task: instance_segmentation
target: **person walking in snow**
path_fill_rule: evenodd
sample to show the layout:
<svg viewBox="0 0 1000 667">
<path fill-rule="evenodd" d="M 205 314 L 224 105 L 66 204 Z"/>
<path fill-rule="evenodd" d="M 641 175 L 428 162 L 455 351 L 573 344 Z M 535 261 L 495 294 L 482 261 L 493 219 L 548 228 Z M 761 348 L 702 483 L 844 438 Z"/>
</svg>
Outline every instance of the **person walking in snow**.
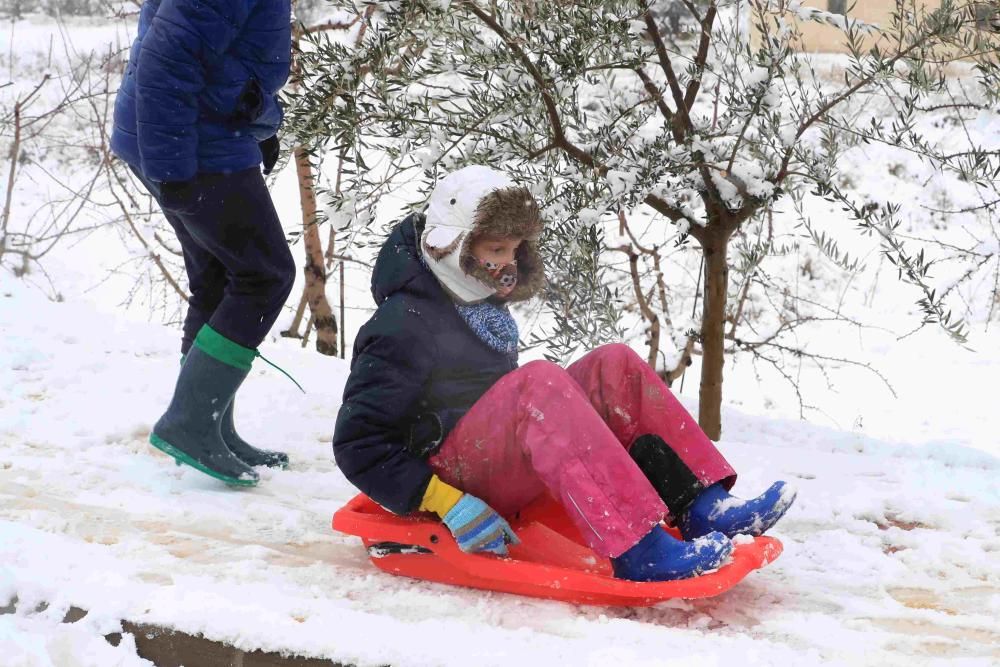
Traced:
<svg viewBox="0 0 1000 667">
<path fill-rule="evenodd" d="M 277 160 L 279 143 L 276 134 L 283 117 L 276 95 L 288 78 L 290 61 L 290 0 L 145 0 L 141 7 L 138 30 L 115 105 L 111 150 L 128 165 L 157 202 L 181 245 L 190 291 L 181 347 L 182 365 L 171 404 L 152 430 L 151 443 L 180 461 L 233 485 L 253 485 L 259 480 L 253 466 L 285 467 L 287 454 L 257 449 L 238 436 L 233 423 L 233 398 L 258 354 L 256 350 L 275 321 L 293 286 L 295 265 L 261 171 L 267 175 Z"/>
<path fill-rule="evenodd" d="M 779 481 L 761 496 L 747 502 L 728 494 L 737 477 L 733 469 L 649 365 L 624 344 L 602 345 L 565 369 L 546 361 L 517 365 L 518 329 L 507 304 L 531 298 L 543 286 L 543 267 L 535 243 L 543 228 L 539 208 L 530 191 L 488 167 L 471 166 L 448 175 L 435 186 L 424 214 L 412 214 L 396 226 L 379 253 L 371 285 L 378 310 L 359 332 L 332 443 L 336 461 L 344 476 L 373 500 L 399 515 L 428 510 L 439 515 L 464 551 L 503 554 L 518 539 L 505 519 L 545 492 L 561 503 L 594 553 L 611 559 L 616 577 L 640 582 L 686 578 L 719 566 L 734 549 L 730 537 L 743 533 L 758 535 L 773 526 L 792 503 L 795 492 Z M 659 527 L 664 517 L 678 525 L 684 540 L 677 540 Z"/>
</svg>

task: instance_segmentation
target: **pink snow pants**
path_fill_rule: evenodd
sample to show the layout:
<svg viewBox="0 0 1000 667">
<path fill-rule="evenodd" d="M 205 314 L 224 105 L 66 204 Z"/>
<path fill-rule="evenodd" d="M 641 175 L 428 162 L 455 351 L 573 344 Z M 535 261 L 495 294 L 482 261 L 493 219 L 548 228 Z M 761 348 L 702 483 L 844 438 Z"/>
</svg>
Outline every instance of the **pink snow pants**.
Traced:
<svg viewBox="0 0 1000 667">
<path fill-rule="evenodd" d="M 651 367 L 627 345 L 613 344 L 597 348 L 565 370 L 552 362 L 532 361 L 500 379 L 466 412 L 429 463 L 442 480 L 487 502 L 501 514 L 512 515 L 547 490 L 562 505 L 592 550 L 602 557 L 616 557 L 633 546 L 667 515 L 667 508 L 627 450 L 638 435 L 660 435 L 705 486 L 724 480 L 730 487 L 736 473 Z"/>
</svg>

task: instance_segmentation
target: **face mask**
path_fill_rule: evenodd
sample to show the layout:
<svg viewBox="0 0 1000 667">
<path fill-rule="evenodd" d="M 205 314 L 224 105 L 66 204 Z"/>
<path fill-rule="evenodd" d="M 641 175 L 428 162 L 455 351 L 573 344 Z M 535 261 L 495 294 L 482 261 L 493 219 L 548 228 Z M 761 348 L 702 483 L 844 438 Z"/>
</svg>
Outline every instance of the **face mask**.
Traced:
<svg viewBox="0 0 1000 667">
<path fill-rule="evenodd" d="M 489 275 L 493 277 L 499 287 L 509 292 L 516 285 L 518 277 L 516 260 L 508 263 L 496 263 L 485 260 L 480 260 L 481 265 Z"/>
</svg>

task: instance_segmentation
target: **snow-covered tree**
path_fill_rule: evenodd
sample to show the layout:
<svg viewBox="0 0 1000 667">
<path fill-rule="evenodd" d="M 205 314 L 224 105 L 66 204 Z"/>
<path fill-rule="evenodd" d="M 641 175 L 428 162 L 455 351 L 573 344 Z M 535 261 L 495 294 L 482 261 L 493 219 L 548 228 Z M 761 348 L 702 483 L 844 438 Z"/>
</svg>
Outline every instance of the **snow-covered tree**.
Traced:
<svg viewBox="0 0 1000 667">
<path fill-rule="evenodd" d="M 663 371 L 675 378 L 694 352 L 702 355 L 699 422 L 711 438 L 719 438 L 725 341 L 749 348 L 754 344 L 733 331 L 742 321 L 750 280 L 776 249 L 770 214 L 781 203 L 798 209 L 807 194 L 838 202 L 862 232 L 878 238 L 885 255 L 917 292 L 925 323 L 936 323 L 961 340 L 964 326 L 932 283 L 923 246 L 901 238 L 897 206 L 858 201 L 838 178 L 838 157 L 857 142 L 889 143 L 973 184 L 983 193 L 984 211 L 996 210 L 999 147 L 970 145 L 960 131 L 944 146 L 925 138 L 919 118 L 936 110 L 927 101 L 950 91 L 944 69 L 959 58 L 972 57 L 978 72 L 978 89 L 945 106 L 994 117 L 998 99 L 997 34 L 982 29 L 976 3 L 945 0 L 932 9 L 912 0 L 899 0 L 889 25 L 876 26 L 804 6 L 797 0 L 514 1 L 448 0 L 359 4 L 340 0 L 331 4 L 370 27 L 359 41 L 319 33 L 300 56 L 309 82 L 291 98 L 290 125 L 315 156 L 336 155 L 342 168 L 330 213 L 335 222 L 366 226 L 381 195 L 405 181 L 422 177 L 427 189 L 442 174 L 469 163 L 495 164 L 534 188 L 551 222 L 545 241 L 551 282 L 546 301 L 556 324 L 547 339 L 560 351 L 603 341 L 621 332 L 622 299 L 646 321 L 653 362 L 665 322 L 667 342 L 681 351 Z M 661 263 L 672 247 L 694 245 L 703 255 L 702 312 L 690 333 L 671 325 Z M 841 30 L 852 54 L 839 82 L 822 78 L 799 50 L 797 21 L 821 21 Z M 832 236 L 816 229 L 803 211 L 797 230 L 846 271 L 857 266 Z M 630 294 L 615 289 L 606 257 L 615 248 L 629 256 Z M 851 102 L 874 91 L 884 96 L 890 108 L 844 114 Z M 640 217 L 662 231 L 652 243 L 633 232 L 630 219 Z"/>
</svg>

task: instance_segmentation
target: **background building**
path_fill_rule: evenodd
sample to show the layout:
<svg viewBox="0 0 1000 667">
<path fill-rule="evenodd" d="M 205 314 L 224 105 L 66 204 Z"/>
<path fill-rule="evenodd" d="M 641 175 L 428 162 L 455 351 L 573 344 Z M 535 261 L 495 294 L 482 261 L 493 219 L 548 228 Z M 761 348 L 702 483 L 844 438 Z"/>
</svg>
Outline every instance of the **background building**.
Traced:
<svg viewBox="0 0 1000 667">
<path fill-rule="evenodd" d="M 898 4 L 895 0 L 807 0 L 802 5 L 857 19 L 867 23 L 872 23 L 884 26 L 890 24 L 892 14 Z M 814 21 L 800 21 L 797 22 L 802 33 L 802 49 L 809 52 L 847 52 L 846 38 L 843 32 L 837 28 Z M 983 2 L 975 6 L 975 18 L 979 27 L 983 29 L 996 31 L 1000 30 L 1000 2 Z M 924 0 L 923 5 L 929 8 L 939 7 L 942 0 Z"/>
</svg>

